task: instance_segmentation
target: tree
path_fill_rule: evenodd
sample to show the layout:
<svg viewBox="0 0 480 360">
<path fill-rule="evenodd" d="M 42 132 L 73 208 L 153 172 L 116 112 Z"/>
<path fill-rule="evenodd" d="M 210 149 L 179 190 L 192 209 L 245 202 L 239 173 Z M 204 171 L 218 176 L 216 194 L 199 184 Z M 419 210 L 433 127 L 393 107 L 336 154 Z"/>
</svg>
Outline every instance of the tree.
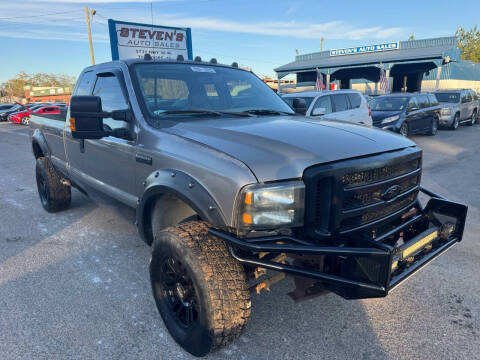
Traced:
<svg viewBox="0 0 480 360">
<path fill-rule="evenodd" d="M 44 73 L 30 74 L 20 71 L 15 77 L 4 82 L 0 87 L 0 91 L 10 97 L 20 97 L 24 96 L 24 87 L 28 85 L 32 86 L 57 87 L 63 87 L 72 86 L 75 82 L 75 77 L 69 76 L 65 74 L 48 74 Z"/>
<path fill-rule="evenodd" d="M 415 40 L 415 38 L 414 34 L 411 34 L 408 39 L 410 41 Z"/>
<path fill-rule="evenodd" d="M 458 37 L 458 46 L 462 52 L 461 57 L 462 59 L 476 62 L 480 62 L 480 31 L 477 27 L 477 24 L 473 28 L 467 31 L 461 27 L 458 28 L 455 35 Z"/>
</svg>

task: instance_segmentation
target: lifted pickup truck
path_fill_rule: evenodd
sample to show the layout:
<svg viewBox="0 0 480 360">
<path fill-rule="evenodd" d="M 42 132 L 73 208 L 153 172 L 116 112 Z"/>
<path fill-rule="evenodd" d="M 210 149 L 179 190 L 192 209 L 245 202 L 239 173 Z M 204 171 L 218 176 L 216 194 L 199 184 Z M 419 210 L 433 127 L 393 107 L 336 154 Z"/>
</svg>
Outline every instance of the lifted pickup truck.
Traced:
<svg viewBox="0 0 480 360">
<path fill-rule="evenodd" d="M 239 336 L 250 315 L 250 289 L 260 290 L 287 275 L 294 276 L 296 289 L 290 294 L 295 301 L 330 291 L 348 299 L 384 297 L 397 285 L 462 239 L 467 210 L 466 206 L 446 200 L 421 186 L 422 152 L 413 142 L 395 134 L 347 123 L 329 121 L 317 122 L 298 115 L 255 75 L 237 67 L 220 65 L 215 61 L 157 61 L 136 59 L 110 62 L 89 67 L 82 72 L 76 85 L 65 121 L 33 116 L 30 122 L 32 146 L 36 161 L 36 176 L 41 203 L 49 213 L 69 208 L 72 185 L 87 194 L 102 193 L 136 209 L 136 223 L 142 239 L 152 247 L 150 270 L 152 290 L 159 311 L 173 338 L 190 353 L 199 357 L 226 345 Z M 431 197 L 424 207 L 418 199 L 420 191 Z"/>
</svg>

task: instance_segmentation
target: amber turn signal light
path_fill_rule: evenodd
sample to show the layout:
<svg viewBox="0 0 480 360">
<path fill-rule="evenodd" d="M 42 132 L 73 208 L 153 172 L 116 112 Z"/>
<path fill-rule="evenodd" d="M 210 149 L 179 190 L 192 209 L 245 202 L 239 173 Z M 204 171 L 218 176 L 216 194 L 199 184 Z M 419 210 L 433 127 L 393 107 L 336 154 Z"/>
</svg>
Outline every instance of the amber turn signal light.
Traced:
<svg viewBox="0 0 480 360">
<path fill-rule="evenodd" d="M 70 119 L 70 126 L 69 126 L 71 131 L 76 131 L 75 120 L 74 116 L 73 118 L 72 116 Z"/>
</svg>

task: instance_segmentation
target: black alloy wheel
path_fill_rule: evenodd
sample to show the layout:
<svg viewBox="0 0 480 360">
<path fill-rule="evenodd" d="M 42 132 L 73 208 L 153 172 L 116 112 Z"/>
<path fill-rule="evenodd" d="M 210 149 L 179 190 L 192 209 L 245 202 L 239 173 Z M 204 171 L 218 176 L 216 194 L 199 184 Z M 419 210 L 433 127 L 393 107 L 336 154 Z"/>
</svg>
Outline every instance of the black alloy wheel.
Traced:
<svg viewBox="0 0 480 360">
<path fill-rule="evenodd" d="M 41 173 L 37 172 L 36 175 L 36 179 L 38 190 L 39 195 L 43 208 L 47 207 L 50 202 L 50 193 L 48 188 L 46 179 L 43 177 Z"/>
<path fill-rule="evenodd" d="M 403 122 L 400 128 L 399 132 L 402 136 L 407 137 L 408 137 L 409 133 L 409 128 L 407 123 L 405 122 Z"/>
<path fill-rule="evenodd" d="M 185 329 L 191 328 L 197 324 L 199 316 L 199 309 L 197 295 L 193 282 L 185 267 L 179 260 L 167 255 L 161 261 L 159 276 L 154 282 L 154 290 L 157 298 L 162 298 L 171 316 L 177 323 L 181 327 Z"/>
</svg>

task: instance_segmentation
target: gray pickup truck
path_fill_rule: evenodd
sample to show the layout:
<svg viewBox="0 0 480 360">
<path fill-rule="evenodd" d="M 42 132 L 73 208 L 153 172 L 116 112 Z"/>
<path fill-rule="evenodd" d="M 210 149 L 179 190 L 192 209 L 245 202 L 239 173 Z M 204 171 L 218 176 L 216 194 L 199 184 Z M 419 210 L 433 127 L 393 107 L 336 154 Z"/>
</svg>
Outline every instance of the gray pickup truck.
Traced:
<svg viewBox="0 0 480 360">
<path fill-rule="evenodd" d="M 251 72 L 239 69 L 236 63 L 226 67 L 215 62 L 179 60 L 157 61 L 142 59 L 109 62 L 85 68 L 78 79 L 65 120 L 33 116 L 30 125 L 33 152 L 36 159 L 36 177 L 41 203 L 49 213 L 70 207 L 72 186 L 89 195 L 100 193 L 136 208 L 136 224 L 143 240 L 152 247 L 150 273 L 153 295 L 160 313 L 173 338 L 192 355 L 201 356 L 227 345 L 239 336 L 250 315 L 250 291 L 259 292 L 287 275 L 294 277 L 295 290 L 288 294 L 296 301 L 332 292 L 348 299 L 383 297 L 404 280 L 462 239 L 468 207 L 447 200 L 421 186 L 422 152 L 412 141 L 397 135 L 358 125 L 331 121 L 317 122 L 296 114 L 287 104 Z M 418 199 L 420 191 L 428 197 L 426 205 Z M 293 100 L 293 108 L 302 110 L 302 102 Z"/>
</svg>

